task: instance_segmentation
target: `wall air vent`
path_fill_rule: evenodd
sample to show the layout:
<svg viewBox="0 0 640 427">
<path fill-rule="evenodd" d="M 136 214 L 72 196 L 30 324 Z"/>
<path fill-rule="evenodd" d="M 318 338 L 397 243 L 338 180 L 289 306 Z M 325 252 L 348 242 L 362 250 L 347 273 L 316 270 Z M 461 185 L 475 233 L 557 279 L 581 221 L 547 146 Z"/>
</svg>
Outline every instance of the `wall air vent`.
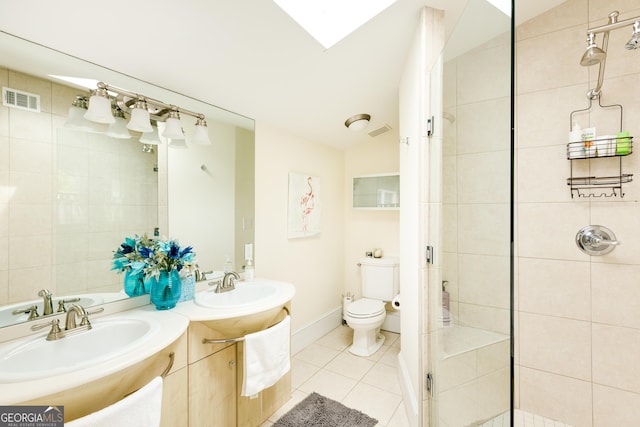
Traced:
<svg viewBox="0 0 640 427">
<path fill-rule="evenodd" d="M 375 137 L 390 130 L 391 130 L 391 126 L 390 126 L 387 124 L 384 125 L 375 129 L 372 130 L 367 134 L 371 137 Z"/>
<path fill-rule="evenodd" d="M 2 92 L 3 106 L 22 109 L 34 112 L 40 112 L 40 95 L 33 94 L 5 87 L 2 87 Z"/>
</svg>

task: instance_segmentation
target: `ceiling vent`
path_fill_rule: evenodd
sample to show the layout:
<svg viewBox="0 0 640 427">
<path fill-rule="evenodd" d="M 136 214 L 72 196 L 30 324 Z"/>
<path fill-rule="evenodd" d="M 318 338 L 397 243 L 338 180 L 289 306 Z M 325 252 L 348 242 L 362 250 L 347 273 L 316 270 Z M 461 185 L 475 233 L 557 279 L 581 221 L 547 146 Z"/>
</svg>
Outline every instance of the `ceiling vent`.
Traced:
<svg viewBox="0 0 640 427">
<path fill-rule="evenodd" d="M 40 96 L 35 94 L 25 92 L 5 87 L 3 87 L 2 90 L 3 105 L 7 107 L 17 108 L 34 112 L 40 112 Z"/>
<path fill-rule="evenodd" d="M 390 128 L 392 127 L 387 124 L 384 124 L 384 125 L 375 129 L 374 129 L 367 133 L 371 137 L 375 137 L 383 133 L 387 132 L 392 129 Z"/>
</svg>

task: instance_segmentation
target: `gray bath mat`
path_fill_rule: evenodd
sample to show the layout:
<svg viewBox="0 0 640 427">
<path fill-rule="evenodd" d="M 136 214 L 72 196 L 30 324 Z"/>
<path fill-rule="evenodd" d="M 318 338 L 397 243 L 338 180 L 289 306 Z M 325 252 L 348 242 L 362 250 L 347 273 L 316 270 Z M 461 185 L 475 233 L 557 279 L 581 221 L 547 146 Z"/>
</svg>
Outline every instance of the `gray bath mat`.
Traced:
<svg viewBox="0 0 640 427">
<path fill-rule="evenodd" d="M 348 408 L 338 402 L 332 400 L 313 392 L 276 422 L 272 427 L 371 427 L 377 424 L 378 421 L 357 410 Z"/>
</svg>

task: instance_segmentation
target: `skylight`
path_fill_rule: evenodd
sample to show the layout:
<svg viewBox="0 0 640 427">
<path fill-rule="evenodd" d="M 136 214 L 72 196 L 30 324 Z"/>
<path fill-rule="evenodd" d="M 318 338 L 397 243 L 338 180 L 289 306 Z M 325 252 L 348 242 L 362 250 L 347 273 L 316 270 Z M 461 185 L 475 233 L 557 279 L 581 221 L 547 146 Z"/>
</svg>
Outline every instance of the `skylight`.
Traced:
<svg viewBox="0 0 640 427">
<path fill-rule="evenodd" d="M 327 49 L 334 45 L 395 2 L 395 0 L 272 0 L 289 15 L 305 30 Z"/>
</svg>

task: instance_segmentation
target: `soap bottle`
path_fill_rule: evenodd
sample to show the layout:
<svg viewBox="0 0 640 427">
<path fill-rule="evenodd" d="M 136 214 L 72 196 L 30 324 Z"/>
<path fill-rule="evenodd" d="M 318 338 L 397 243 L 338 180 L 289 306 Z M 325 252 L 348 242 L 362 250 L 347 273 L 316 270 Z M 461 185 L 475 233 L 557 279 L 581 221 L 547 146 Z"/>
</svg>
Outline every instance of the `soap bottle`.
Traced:
<svg viewBox="0 0 640 427">
<path fill-rule="evenodd" d="M 579 124 L 574 122 L 572 129 L 569 133 L 568 158 L 572 159 L 585 157 L 584 146 L 582 139 L 582 132 Z"/>
<path fill-rule="evenodd" d="M 254 268 L 253 263 L 251 259 L 247 259 L 246 262 L 244 276 L 244 280 L 246 281 L 250 281 L 254 280 Z"/>
<path fill-rule="evenodd" d="M 224 265 L 224 272 L 227 273 L 233 272 L 233 264 L 229 257 L 230 256 L 227 256 Z"/>
<path fill-rule="evenodd" d="M 442 281 L 442 312 L 443 326 L 449 326 L 451 322 L 450 311 L 450 295 L 448 291 L 446 291 L 446 287 L 449 281 Z"/>
</svg>

